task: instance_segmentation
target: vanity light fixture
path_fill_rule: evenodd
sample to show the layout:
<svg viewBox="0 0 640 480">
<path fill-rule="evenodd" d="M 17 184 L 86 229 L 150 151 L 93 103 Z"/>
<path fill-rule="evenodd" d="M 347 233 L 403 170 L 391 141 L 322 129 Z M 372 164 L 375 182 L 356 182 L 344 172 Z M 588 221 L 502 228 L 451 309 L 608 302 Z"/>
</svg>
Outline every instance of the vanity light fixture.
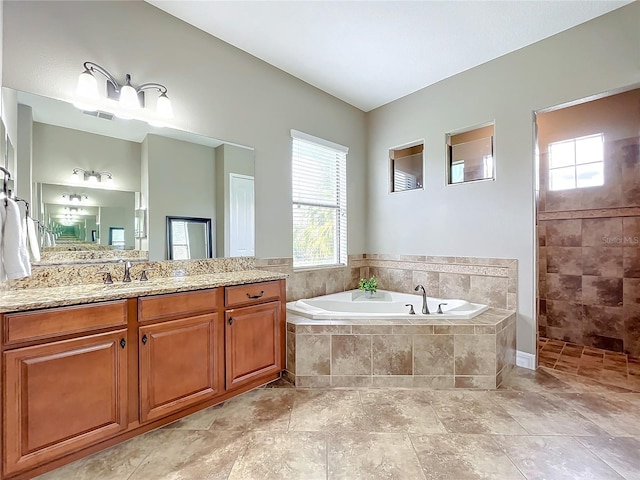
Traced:
<svg viewBox="0 0 640 480">
<path fill-rule="evenodd" d="M 78 183 L 82 180 L 89 183 L 95 183 L 102 182 L 104 176 L 105 178 L 104 180 L 107 185 L 112 185 L 113 181 L 113 175 L 109 172 L 87 171 L 81 168 L 74 168 L 72 172 L 71 179 L 74 182 Z M 81 171 L 83 173 L 83 177 L 79 176 Z"/>
<path fill-rule="evenodd" d="M 88 198 L 86 195 L 74 194 L 70 194 L 64 193 L 63 195 L 62 193 L 62 198 L 66 200 L 70 203 L 77 204 L 81 203 L 84 200 L 88 200 Z"/>
<path fill-rule="evenodd" d="M 163 121 L 173 118 L 173 111 L 171 103 L 167 95 L 167 88 L 163 85 L 156 83 L 145 83 L 137 87 L 131 86 L 131 74 L 126 74 L 124 83 L 120 84 L 106 69 L 92 62 L 84 62 L 84 70 L 79 77 L 76 92 L 76 107 L 88 111 L 102 110 L 112 113 L 121 118 L 136 118 L 146 121 L 153 126 L 163 126 Z M 145 107 L 145 90 L 156 90 L 159 94 L 156 104 L 155 112 Z M 97 80 L 94 75 L 96 72 L 106 77 L 106 99 L 100 95 Z"/>
</svg>

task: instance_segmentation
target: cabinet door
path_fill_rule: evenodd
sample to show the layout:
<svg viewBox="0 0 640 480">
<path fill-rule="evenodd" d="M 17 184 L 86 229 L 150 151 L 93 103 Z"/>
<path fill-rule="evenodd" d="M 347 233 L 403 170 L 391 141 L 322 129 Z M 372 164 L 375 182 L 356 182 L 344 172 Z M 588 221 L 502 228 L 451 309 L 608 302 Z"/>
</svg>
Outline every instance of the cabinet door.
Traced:
<svg viewBox="0 0 640 480">
<path fill-rule="evenodd" d="M 146 422 L 163 417 L 210 398 L 222 392 L 223 373 L 222 330 L 218 313 L 192 317 L 139 327 L 141 421 Z"/>
<path fill-rule="evenodd" d="M 266 376 L 282 370 L 281 349 L 280 302 L 271 302 L 255 306 L 235 309 L 226 311 L 225 333 L 226 369 L 226 388 L 229 390 L 250 382 L 261 376 Z"/>
<path fill-rule="evenodd" d="M 4 422 L 5 445 L 4 454 L 4 475 L 14 473 L 62 456 L 116 435 L 127 428 L 127 362 L 126 329 L 4 352 L 5 377 Z"/>
</svg>

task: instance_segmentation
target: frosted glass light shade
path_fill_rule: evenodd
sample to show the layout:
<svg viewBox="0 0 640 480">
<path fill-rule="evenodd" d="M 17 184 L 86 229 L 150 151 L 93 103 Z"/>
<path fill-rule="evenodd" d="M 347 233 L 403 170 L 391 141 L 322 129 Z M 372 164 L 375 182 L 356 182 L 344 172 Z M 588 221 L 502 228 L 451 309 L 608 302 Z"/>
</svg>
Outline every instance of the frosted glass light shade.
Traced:
<svg viewBox="0 0 640 480">
<path fill-rule="evenodd" d="M 140 108 L 137 92 L 132 86 L 128 85 L 121 86 L 120 95 L 120 104 L 124 107 L 131 109 L 136 109 Z"/>
<path fill-rule="evenodd" d="M 156 111 L 159 116 L 163 118 L 173 118 L 173 112 L 171 102 L 169 98 L 168 98 L 164 92 L 159 97 L 157 101 L 156 107 Z"/>
<path fill-rule="evenodd" d="M 85 71 L 81 73 L 78 79 L 78 83 L 76 91 L 76 95 L 81 98 L 90 99 L 99 99 L 99 94 L 97 80 L 89 70 L 85 70 Z"/>
<path fill-rule="evenodd" d="M 80 180 L 80 176 L 78 171 L 76 170 L 74 170 L 71 176 L 71 181 L 75 182 L 79 182 Z"/>
</svg>

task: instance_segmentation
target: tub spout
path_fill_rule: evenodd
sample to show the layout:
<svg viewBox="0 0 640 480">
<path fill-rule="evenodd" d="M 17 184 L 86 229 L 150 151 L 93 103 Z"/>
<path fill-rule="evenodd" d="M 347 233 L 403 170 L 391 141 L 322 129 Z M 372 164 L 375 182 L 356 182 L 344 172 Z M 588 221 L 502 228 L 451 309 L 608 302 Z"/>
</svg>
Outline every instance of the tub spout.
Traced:
<svg viewBox="0 0 640 480">
<path fill-rule="evenodd" d="M 427 297 L 425 289 L 421 284 L 420 284 L 416 286 L 414 290 L 417 291 L 422 290 L 423 301 L 422 310 L 422 314 L 430 314 L 427 303 Z"/>
</svg>

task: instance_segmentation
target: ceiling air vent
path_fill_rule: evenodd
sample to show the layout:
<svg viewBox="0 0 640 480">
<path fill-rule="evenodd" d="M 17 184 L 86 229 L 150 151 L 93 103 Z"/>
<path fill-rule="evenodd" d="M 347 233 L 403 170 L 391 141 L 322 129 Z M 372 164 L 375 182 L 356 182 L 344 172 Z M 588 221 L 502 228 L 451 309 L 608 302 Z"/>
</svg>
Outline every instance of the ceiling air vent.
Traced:
<svg viewBox="0 0 640 480">
<path fill-rule="evenodd" d="M 84 114 L 95 117 L 107 120 L 113 120 L 114 115 L 106 112 L 96 111 L 83 111 Z"/>
</svg>

